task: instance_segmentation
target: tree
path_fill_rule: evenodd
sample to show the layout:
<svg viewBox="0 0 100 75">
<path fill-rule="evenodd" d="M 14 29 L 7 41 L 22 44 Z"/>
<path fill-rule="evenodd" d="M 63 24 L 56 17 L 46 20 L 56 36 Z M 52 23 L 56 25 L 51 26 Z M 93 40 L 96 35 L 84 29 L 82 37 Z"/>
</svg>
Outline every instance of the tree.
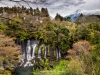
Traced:
<svg viewBox="0 0 100 75">
<path fill-rule="evenodd" d="M 47 8 L 42 8 L 41 11 L 41 17 L 49 17 L 49 14 Z"/>
<path fill-rule="evenodd" d="M 40 12 L 39 8 L 35 8 L 37 9 L 34 9 L 34 16 L 40 16 Z"/>
<path fill-rule="evenodd" d="M 0 63 L 3 63 L 3 67 L 6 68 L 10 68 L 13 66 L 11 65 L 16 66 L 17 66 L 19 61 L 19 57 L 20 53 L 19 46 L 15 44 L 13 39 L 4 35 L 3 33 L 0 33 Z"/>
<path fill-rule="evenodd" d="M 63 17 L 59 14 L 57 13 L 55 17 L 55 20 L 58 20 L 63 21 Z"/>
</svg>

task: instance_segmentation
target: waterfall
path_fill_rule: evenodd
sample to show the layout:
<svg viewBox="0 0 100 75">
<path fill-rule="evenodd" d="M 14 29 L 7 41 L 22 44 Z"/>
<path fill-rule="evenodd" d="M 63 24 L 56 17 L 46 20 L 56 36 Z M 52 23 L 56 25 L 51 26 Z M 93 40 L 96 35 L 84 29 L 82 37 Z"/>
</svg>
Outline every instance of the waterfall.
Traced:
<svg viewBox="0 0 100 75">
<path fill-rule="evenodd" d="M 59 49 L 59 58 L 61 58 L 61 54 Z"/>
<path fill-rule="evenodd" d="M 25 54 L 23 54 L 21 59 L 21 63 L 20 66 L 22 66 L 24 62 L 25 56 Z"/>
<path fill-rule="evenodd" d="M 57 61 L 59 57 L 59 53 L 57 48 L 56 50 L 56 57 Z"/>
<path fill-rule="evenodd" d="M 21 52 L 22 56 L 20 60 L 21 60 L 21 62 L 20 66 L 22 66 L 24 64 L 25 54 L 25 42 L 22 42 L 21 47 Z"/>
<path fill-rule="evenodd" d="M 26 67 L 26 66 L 33 66 L 35 62 L 37 62 L 37 59 L 36 58 L 41 58 L 42 54 L 43 51 L 42 51 L 42 45 L 43 43 L 42 43 L 41 42 L 39 43 L 35 40 L 32 39 L 31 40 L 24 40 L 23 42 L 21 42 L 21 47 L 22 49 L 21 50 L 22 57 L 21 57 L 21 63 L 20 66 L 23 66 Z M 44 55 L 43 54 L 44 58 L 47 58 L 48 54 L 50 54 L 50 56 L 51 58 L 50 59 L 53 59 L 53 56 L 54 56 L 54 50 L 53 50 L 53 47 L 50 46 L 50 47 L 47 46 L 46 44 L 44 48 L 44 53 L 43 53 Z M 58 46 L 56 47 L 56 59 L 59 60 L 59 58 L 61 58 L 61 53 L 60 53 L 60 50 Z M 35 56 L 35 50 L 37 45 L 38 46 L 38 54 L 37 57 Z M 34 62 L 32 63 L 31 60 L 33 60 L 34 59 Z M 50 48 L 50 49 L 49 48 Z"/>
<path fill-rule="evenodd" d="M 31 48 L 32 46 L 32 52 L 31 50 L 32 54 L 32 56 L 31 54 L 33 60 L 35 57 L 35 51 L 37 44 L 38 43 L 34 40 L 30 40 L 32 41 Z"/>
<path fill-rule="evenodd" d="M 28 40 L 27 45 L 27 49 L 26 47 L 27 53 L 27 58 L 28 62 L 32 59 L 31 56 L 31 49 L 30 44 L 30 40 Z"/>
<path fill-rule="evenodd" d="M 31 60 L 35 58 L 35 54 L 34 56 L 36 45 L 37 47 L 37 43 L 33 40 L 27 40 L 27 42 L 23 42 L 22 45 L 22 49 L 21 54 L 22 52 L 21 62 L 20 66 L 25 66 L 23 67 L 29 66 L 33 66 L 33 63 L 32 65 Z M 26 45 L 25 46 L 25 44 L 26 44 Z"/>
<path fill-rule="evenodd" d="M 35 53 L 35 49 L 37 45 L 35 42 L 32 46 L 33 50 L 32 57 L 33 60 L 35 58 L 35 54 L 33 53 Z"/>
<path fill-rule="evenodd" d="M 44 57 L 45 58 L 46 58 L 46 54 L 47 50 L 46 52 L 46 47 L 45 45 Z"/>
<path fill-rule="evenodd" d="M 38 58 L 41 58 L 41 47 L 40 45 L 38 52 Z"/>
<path fill-rule="evenodd" d="M 29 61 L 32 60 L 31 53 L 31 44 L 29 39 L 27 42 L 27 47 L 26 48 L 27 52 L 26 50 L 27 56 L 27 60 L 24 66 L 24 67 L 29 66 L 33 66 L 33 64 Z"/>
<path fill-rule="evenodd" d="M 59 47 L 58 50 L 56 47 L 56 58 L 57 60 L 62 57 L 61 56 L 61 55 Z"/>
</svg>

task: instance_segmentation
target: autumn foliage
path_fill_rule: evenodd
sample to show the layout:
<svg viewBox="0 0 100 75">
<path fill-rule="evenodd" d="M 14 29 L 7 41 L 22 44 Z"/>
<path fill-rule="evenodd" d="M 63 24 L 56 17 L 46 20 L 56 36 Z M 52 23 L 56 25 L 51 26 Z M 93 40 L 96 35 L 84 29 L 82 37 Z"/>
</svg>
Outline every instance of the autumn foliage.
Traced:
<svg viewBox="0 0 100 75">
<path fill-rule="evenodd" d="M 1 33 L 0 36 L 0 63 L 2 63 L 4 68 L 9 68 L 13 66 L 13 67 L 16 66 L 17 66 L 19 60 L 20 50 L 19 51 L 20 47 L 16 45 L 13 39 L 13 38 L 8 37 Z"/>
</svg>

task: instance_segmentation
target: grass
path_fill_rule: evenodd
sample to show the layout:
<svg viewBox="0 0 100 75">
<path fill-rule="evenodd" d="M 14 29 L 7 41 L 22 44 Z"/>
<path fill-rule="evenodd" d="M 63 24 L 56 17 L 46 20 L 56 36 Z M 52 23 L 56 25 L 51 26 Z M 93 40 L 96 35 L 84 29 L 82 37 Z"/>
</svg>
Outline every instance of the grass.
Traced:
<svg viewBox="0 0 100 75">
<path fill-rule="evenodd" d="M 52 68 L 48 70 L 48 69 L 45 68 L 45 69 L 41 71 L 38 69 L 36 69 L 33 73 L 36 75 L 59 75 L 63 74 L 64 75 L 63 73 L 67 71 L 66 70 L 67 65 L 65 65 L 69 63 L 69 61 L 61 60 L 52 70 Z"/>
<path fill-rule="evenodd" d="M 33 72 L 34 74 L 35 75 L 85 75 L 83 69 L 83 67 L 81 67 L 83 63 L 84 62 L 80 63 L 79 60 L 70 60 L 72 61 L 66 60 L 61 60 L 54 68 L 49 70 L 45 70 L 39 71 L 39 69 L 38 69 Z"/>
</svg>

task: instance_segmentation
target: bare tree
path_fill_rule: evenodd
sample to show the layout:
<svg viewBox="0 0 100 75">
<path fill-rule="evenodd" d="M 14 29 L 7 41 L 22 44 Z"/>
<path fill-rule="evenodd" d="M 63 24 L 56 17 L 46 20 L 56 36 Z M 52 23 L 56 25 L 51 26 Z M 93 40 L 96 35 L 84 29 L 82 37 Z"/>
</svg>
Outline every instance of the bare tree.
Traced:
<svg viewBox="0 0 100 75">
<path fill-rule="evenodd" d="M 0 0 L 0 3 L 5 4 L 4 1 L 7 2 L 5 1 L 13 2 L 17 4 L 21 5 L 22 2 L 26 3 L 30 8 L 30 4 L 35 4 L 36 5 L 41 4 L 45 5 L 43 4 L 48 4 L 48 0 Z"/>
</svg>

